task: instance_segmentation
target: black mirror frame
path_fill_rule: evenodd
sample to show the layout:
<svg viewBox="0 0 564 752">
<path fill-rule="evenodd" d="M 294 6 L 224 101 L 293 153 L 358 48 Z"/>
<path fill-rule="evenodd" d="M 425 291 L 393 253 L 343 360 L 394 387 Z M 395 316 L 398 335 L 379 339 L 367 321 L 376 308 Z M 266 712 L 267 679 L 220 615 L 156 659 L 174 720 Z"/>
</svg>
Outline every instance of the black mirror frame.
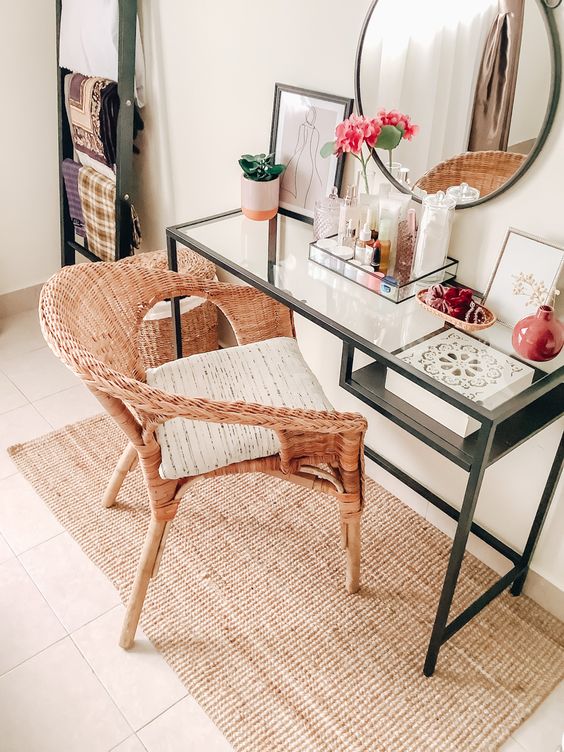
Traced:
<svg viewBox="0 0 564 752">
<path fill-rule="evenodd" d="M 536 159 L 543 147 L 553 124 L 559 101 L 562 79 L 562 55 L 559 35 L 553 11 L 563 0 L 536 0 L 544 20 L 548 36 L 551 43 L 551 82 L 548 106 L 539 135 L 536 140 L 533 148 L 520 168 L 499 188 L 473 202 L 457 205 L 456 210 L 475 207 L 499 196 L 516 183 L 525 173 Z M 355 102 L 358 113 L 364 116 L 360 86 L 360 73 L 362 53 L 367 30 L 378 0 L 372 0 L 362 26 L 355 57 Z M 371 156 L 383 174 L 392 184 L 395 188 L 404 193 L 411 194 L 413 200 L 422 204 L 421 199 L 394 178 L 388 170 L 374 148 Z"/>
</svg>

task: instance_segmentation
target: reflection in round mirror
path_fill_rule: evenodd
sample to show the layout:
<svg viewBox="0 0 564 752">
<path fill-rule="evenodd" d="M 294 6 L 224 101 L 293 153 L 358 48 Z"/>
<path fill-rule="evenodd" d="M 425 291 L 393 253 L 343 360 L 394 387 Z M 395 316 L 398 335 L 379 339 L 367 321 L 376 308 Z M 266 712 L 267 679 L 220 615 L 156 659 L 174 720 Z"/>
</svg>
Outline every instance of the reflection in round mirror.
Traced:
<svg viewBox="0 0 564 752">
<path fill-rule="evenodd" d="M 356 99 L 359 113 L 374 118 L 380 110 L 395 110 L 410 116 L 412 122 L 420 127 L 412 140 L 403 139 L 392 153 L 377 149 L 372 154 L 386 175 L 403 190 L 412 190 L 415 197 L 454 187 L 458 187 L 459 207 L 475 205 L 499 193 L 521 176 L 539 152 L 551 126 L 560 90 L 560 60 L 554 19 L 541 0 L 429 0 L 374 0 L 367 15 L 358 48 L 356 66 Z"/>
</svg>

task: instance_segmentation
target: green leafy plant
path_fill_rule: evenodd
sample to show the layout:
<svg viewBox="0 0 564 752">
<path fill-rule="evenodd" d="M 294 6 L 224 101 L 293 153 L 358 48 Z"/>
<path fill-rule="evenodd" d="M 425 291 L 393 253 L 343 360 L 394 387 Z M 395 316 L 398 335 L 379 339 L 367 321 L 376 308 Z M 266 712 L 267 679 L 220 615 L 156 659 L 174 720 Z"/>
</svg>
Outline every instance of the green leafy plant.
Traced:
<svg viewBox="0 0 564 752">
<path fill-rule="evenodd" d="M 283 173 L 286 168 L 284 164 L 274 164 L 275 157 L 274 153 L 267 155 L 265 153 L 256 155 L 245 154 L 238 160 L 241 167 L 246 178 L 252 180 L 262 182 L 271 181 Z"/>
</svg>

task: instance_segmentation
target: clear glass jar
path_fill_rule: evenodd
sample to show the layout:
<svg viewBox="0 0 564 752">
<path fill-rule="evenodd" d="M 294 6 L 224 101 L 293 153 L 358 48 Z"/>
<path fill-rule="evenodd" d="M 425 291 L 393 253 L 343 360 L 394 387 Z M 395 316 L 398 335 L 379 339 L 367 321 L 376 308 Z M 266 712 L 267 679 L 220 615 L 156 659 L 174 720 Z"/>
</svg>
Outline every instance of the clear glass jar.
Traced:
<svg viewBox="0 0 564 752">
<path fill-rule="evenodd" d="M 434 194 L 428 195 L 423 200 L 424 209 L 419 228 L 415 253 L 414 268 L 414 275 L 419 277 L 430 273 L 443 266 L 447 257 L 452 225 L 456 203 L 455 199 L 446 195 L 442 190 Z"/>
<path fill-rule="evenodd" d="M 314 213 L 313 234 L 314 240 L 330 237 L 337 234 L 339 229 L 339 221 L 340 209 L 342 202 L 338 195 L 337 189 L 335 186 L 330 195 L 315 202 L 314 209 Z"/>
<path fill-rule="evenodd" d="M 479 199 L 480 195 L 480 191 L 478 189 L 474 188 L 463 182 L 460 185 L 448 187 L 446 193 L 447 195 L 455 200 L 456 204 L 464 204 L 473 202 Z"/>
</svg>

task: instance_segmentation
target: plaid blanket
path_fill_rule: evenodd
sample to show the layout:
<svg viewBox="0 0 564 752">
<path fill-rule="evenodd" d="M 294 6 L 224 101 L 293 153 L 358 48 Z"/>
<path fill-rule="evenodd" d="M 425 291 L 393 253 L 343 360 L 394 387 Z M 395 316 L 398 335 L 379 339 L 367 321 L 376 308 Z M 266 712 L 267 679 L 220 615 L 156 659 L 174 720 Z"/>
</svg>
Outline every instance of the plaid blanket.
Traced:
<svg viewBox="0 0 564 752">
<path fill-rule="evenodd" d="M 103 261 L 115 261 L 115 211 L 116 189 L 115 181 L 89 167 L 82 167 L 79 172 L 78 187 L 84 217 L 88 247 L 90 251 Z M 131 233 L 132 237 L 131 248 L 138 248 L 141 240 L 139 221 L 133 205 L 131 205 Z"/>
<path fill-rule="evenodd" d="M 62 171 L 70 216 L 74 226 L 75 233 L 81 237 L 85 237 L 85 229 L 84 220 L 78 188 L 78 177 L 81 166 L 77 163 L 70 159 L 64 159 L 62 165 Z"/>
</svg>

